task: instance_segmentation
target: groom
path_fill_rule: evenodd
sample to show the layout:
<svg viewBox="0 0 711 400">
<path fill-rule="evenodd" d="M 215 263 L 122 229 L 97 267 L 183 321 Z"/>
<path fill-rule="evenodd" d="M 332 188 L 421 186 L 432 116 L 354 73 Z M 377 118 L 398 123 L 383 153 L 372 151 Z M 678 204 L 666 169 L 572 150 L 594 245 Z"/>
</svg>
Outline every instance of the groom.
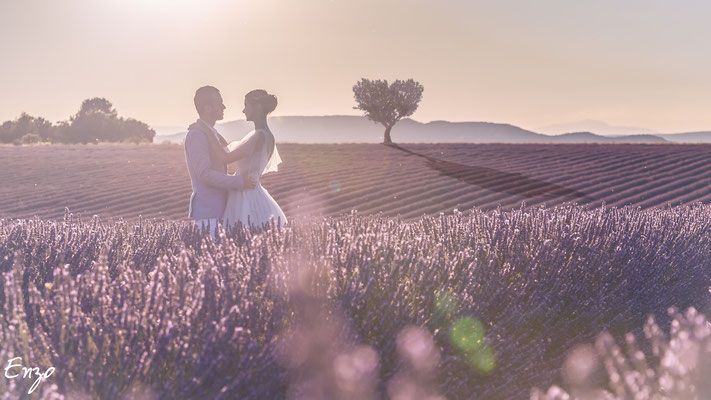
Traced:
<svg viewBox="0 0 711 400">
<path fill-rule="evenodd" d="M 228 175 L 226 164 L 219 161 L 213 154 L 206 135 L 214 135 L 223 146 L 227 145 L 226 141 L 214 128 L 216 121 L 223 119 L 225 107 L 219 90 L 211 86 L 205 86 L 198 89 L 195 94 L 194 102 L 199 118 L 196 123 L 191 125 L 187 134 L 184 145 L 186 162 L 191 180 L 192 190 L 189 209 L 189 215 L 198 227 L 209 227 L 211 236 L 215 238 L 216 228 L 224 212 L 229 190 L 236 190 L 251 189 L 256 187 L 256 180 L 242 175 L 239 170 L 235 175 Z"/>
</svg>

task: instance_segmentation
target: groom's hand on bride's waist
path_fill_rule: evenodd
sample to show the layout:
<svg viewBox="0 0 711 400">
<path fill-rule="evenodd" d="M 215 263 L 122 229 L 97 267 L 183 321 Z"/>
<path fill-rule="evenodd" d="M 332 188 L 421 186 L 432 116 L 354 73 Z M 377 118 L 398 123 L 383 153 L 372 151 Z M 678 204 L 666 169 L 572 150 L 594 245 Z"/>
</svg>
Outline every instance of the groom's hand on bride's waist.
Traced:
<svg viewBox="0 0 711 400">
<path fill-rule="evenodd" d="M 252 189 L 256 188 L 256 179 L 247 175 L 243 175 L 243 183 L 244 189 Z"/>
</svg>

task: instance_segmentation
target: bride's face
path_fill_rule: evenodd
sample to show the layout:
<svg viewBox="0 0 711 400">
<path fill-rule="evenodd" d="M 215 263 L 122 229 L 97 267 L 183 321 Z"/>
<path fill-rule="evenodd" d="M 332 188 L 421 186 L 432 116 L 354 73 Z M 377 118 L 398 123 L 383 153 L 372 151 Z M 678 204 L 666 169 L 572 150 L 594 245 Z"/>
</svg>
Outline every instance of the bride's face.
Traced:
<svg viewBox="0 0 711 400">
<path fill-rule="evenodd" d="M 262 112 L 261 108 L 256 103 L 245 100 L 245 106 L 243 110 L 245 117 L 246 121 L 255 121 L 259 116 Z"/>
</svg>

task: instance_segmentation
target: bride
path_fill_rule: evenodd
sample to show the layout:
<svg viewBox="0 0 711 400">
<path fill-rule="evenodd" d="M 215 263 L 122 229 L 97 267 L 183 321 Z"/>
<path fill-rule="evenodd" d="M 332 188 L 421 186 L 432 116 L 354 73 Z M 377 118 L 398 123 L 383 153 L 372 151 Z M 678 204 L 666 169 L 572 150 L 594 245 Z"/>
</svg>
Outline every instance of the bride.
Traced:
<svg viewBox="0 0 711 400">
<path fill-rule="evenodd" d="M 225 164 L 236 162 L 238 171 L 246 172 L 248 176 L 256 180 L 256 188 L 237 191 L 230 190 L 223 216 L 223 223 L 230 226 L 240 222 L 245 226 L 256 227 L 268 227 L 272 217 L 279 228 L 288 222 L 282 210 L 265 188 L 261 185 L 259 177 L 267 173 L 278 171 L 277 165 L 282 161 L 276 148 L 274 137 L 267 124 L 267 117 L 277 107 L 277 97 L 258 88 L 249 92 L 245 97 L 245 106 L 243 111 L 247 121 L 253 121 L 255 129 L 239 141 L 230 143 L 226 148 L 219 144 L 216 139 L 208 135 L 211 139 L 211 145 L 216 149 L 213 153 Z"/>
</svg>

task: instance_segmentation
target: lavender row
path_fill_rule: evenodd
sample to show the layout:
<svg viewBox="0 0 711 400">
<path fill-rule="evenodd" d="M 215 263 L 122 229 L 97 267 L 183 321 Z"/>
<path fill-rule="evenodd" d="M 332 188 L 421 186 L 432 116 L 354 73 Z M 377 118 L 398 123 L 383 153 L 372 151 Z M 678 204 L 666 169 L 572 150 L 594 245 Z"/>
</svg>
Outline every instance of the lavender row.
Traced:
<svg viewBox="0 0 711 400">
<path fill-rule="evenodd" d="M 527 398 L 531 388 L 561 384 L 561 369 L 570 350 L 580 343 L 592 342 L 600 331 L 639 334 L 649 314 L 657 314 L 661 324 L 672 320 L 665 312 L 670 306 L 691 307 L 708 314 L 711 276 L 711 207 L 699 205 L 651 210 L 604 208 L 589 210 L 573 206 L 484 212 L 475 210 L 408 221 L 376 215 L 362 216 L 355 213 L 333 218 L 293 220 L 288 228 L 265 230 L 230 229 L 212 242 L 188 223 L 164 221 L 103 222 L 96 218 L 84 221 L 68 214 L 63 221 L 0 220 L 0 313 L 0 361 L 19 356 L 29 365 L 54 366 L 55 372 L 32 396 L 51 398 L 233 398 L 397 398 L 415 393 L 424 398 Z M 13 399 L 27 394 L 32 380 L 0 380 L 0 391 Z"/>
</svg>

